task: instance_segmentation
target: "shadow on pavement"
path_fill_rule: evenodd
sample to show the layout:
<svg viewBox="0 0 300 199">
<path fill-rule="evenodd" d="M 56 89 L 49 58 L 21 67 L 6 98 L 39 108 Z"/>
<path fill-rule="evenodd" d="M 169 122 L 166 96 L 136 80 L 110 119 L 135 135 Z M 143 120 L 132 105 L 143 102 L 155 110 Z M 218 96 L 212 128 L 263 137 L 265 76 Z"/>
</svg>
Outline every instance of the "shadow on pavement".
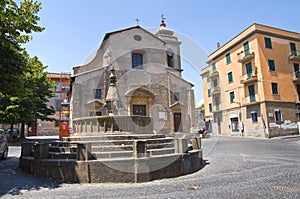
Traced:
<svg viewBox="0 0 300 199">
<path fill-rule="evenodd" d="M 4 195 L 22 195 L 24 191 L 25 192 L 30 190 L 51 189 L 59 188 L 60 187 L 62 182 L 55 180 L 48 179 L 44 178 L 35 177 L 29 174 L 23 173 L 19 168 L 19 157 L 14 156 L 10 156 L 5 160 L 0 160 L 0 197 Z"/>
</svg>

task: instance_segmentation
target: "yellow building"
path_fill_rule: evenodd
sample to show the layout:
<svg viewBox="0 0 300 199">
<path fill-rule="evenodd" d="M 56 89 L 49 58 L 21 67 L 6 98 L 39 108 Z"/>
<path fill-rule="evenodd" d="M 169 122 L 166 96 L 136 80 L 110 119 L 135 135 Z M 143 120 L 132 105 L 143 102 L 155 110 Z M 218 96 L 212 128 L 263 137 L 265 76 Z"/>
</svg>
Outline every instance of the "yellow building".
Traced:
<svg viewBox="0 0 300 199">
<path fill-rule="evenodd" d="M 209 55 L 208 60 L 208 66 L 202 70 L 201 74 L 203 83 L 205 108 L 205 119 L 212 132 L 219 135 L 241 135 L 246 136 L 269 137 L 279 136 L 291 134 L 298 134 L 298 121 L 300 110 L 300 74 L 299 70 L 300 58 L 300 52 L 296 50 L 300 48 L 300 34 L 298 33 L 258 24 L 253 24 L 228 42 Z"/>
</svg>

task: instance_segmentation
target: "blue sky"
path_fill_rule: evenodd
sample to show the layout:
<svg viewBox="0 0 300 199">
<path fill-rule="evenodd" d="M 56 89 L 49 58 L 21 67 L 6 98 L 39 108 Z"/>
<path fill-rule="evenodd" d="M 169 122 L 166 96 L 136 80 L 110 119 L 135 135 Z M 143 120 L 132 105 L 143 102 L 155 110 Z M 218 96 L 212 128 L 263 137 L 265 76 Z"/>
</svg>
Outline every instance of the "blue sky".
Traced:
<svg viewBox="0 0 300 199">
<path fill-rule="evenodd" d="M 48 66 L 47 71 L 52 72 L 71 72 L 74 66 L 82 65 L 93 51 L 97 48 L 102 40 L 105 33 L 116 30 L 136 25 L 136 18 L 140 19 L 139 25 L 146 28 L 158 28 L 160 23 L 161 14 L 165 14 L 167 27 L 189 39 L 194 42 L 192 46 L 197 45 L 198 49 L 191 48 L 182 54 L 196 53 L 202 49 L 198 60 L 183 60 L 184 76 L 191 82 L 195 84 L 196 100 L 198 101 L 203 97 L 200 73 L 198 71 L 205 66 L 205 56 L 213 52 L 216 48 L 218 41 L 222 45 L 249 26 L 254 23 L 259 23 L 293 31 L 300 33 L 300 1 L 296 0 L 251 0 L 245 1 L 239 0 L 196 0 L 176 1 L 167 0 L 161 1 L 155 0 L 147 1 L 129 0 L 125 1 L 119 0 L 106 1 L 96 0 L 41 0 L 42 4 L 42 9 L 39 14 L 41 18 L 40 24 L 46 28 L 44 32 L 33 35 L 33 40 L 25 46 L 32 57 L 37 55 L 44 65 Z M 192 70 L 190 64 L 193 68 L 198 70 Z"/>
</svg>

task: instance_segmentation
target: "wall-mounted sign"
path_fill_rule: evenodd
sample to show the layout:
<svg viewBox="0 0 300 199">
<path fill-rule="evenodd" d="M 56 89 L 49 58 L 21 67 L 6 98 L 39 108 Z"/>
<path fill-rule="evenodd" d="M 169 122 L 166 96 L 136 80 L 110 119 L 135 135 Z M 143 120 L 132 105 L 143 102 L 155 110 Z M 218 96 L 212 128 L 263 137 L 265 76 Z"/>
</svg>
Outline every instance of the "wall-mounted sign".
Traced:
<svg viewBox="0 0 300 199">
<path fill-rule="evenodd" d="M 268 113 L 268 117 L 274 117 L 273 113 Z"/>
</svg>

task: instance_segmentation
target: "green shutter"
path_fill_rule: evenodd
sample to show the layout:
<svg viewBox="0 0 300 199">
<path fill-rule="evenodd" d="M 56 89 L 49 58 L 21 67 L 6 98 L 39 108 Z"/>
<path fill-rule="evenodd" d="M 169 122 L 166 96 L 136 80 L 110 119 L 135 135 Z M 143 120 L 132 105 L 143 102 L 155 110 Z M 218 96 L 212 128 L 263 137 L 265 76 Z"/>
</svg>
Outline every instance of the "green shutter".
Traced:
<svg viewBox="0 0 300 199">
<path fill-rule="evenodd" d="M 230 102 L 233 103 L 235 98 L 234 92 L 230 92 Z"/>
<path fill-rule="evenodd" d="M 275 67 L 275 63 L 274 60 L 268 60 L 269 70 L 272 71 L 276 71 Z"/>
<path fill-rule="evenodd" d="M 228 83 L 234 82 L 233 81 L 233 79 L 232 72 L 229 72 L 228 75 Z"/>
<path fill-rule="evenodd" d="M 265 47 L 271 49 L 272 49 L 272 43 L 271 38 L 266 38 L 265 36 Z"/>
<path fill-rule="evenodd" d="M 232 63 L 231 62 L 230 53 L 226 54 L 226 64 Z"/>
</svg>

